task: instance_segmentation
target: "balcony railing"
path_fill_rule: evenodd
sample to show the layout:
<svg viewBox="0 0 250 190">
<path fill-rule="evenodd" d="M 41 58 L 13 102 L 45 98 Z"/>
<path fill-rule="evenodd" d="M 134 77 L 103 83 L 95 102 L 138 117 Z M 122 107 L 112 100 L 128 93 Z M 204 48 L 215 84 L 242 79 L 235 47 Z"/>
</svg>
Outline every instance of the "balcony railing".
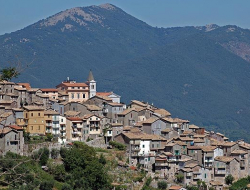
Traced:
<svg viewBox="0 0 250 190">
<path fill-rule="evenodd" d="M 46 126 L 51 127 L 52 125 L 52 123 L 46 123 Z"/>
</svg>

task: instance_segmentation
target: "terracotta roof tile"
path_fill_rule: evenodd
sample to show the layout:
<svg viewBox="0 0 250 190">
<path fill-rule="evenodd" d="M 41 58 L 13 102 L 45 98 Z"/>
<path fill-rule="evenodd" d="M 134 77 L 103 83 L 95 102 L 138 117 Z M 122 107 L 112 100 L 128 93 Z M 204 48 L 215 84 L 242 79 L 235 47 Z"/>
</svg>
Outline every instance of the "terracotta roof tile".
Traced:
<svg viewBox="0 0 250 190">
<path fill-rule="evenodd" d="M 96 95 L 99 96 L 108 96 L 112 94 L 112 92 L 96 92 Z"/>
<path fill-rule="evenodd" d="M 82 119 L 78 117 L 67 117 L 68 120 L 73 121 L 82 121 Z"/>
</svg>

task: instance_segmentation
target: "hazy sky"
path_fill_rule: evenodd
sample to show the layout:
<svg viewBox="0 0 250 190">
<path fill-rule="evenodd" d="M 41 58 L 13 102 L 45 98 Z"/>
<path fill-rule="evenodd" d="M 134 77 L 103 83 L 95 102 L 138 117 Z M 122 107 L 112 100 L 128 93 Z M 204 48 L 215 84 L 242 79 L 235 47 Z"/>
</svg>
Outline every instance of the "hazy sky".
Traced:
<svg viewBox="0 0 250 190">
<path fill-rule="evenodd" d="M 244 28 L 250 28 L 250 0 L 0 0 L 0 34 L 12 32 L 25 27 L 37 21 L 69 8 L 82 6 L 95 5 L 106 3 L 110 3 L 119 7 L 128 13 L 145 22 L 153 26 L 163 27 L 184 26 L 190 25 L 195 26 L 199 26 L 213 23 L 220 25 L 225 25 L 230 24 L 237 25 Z"/>
</svg>

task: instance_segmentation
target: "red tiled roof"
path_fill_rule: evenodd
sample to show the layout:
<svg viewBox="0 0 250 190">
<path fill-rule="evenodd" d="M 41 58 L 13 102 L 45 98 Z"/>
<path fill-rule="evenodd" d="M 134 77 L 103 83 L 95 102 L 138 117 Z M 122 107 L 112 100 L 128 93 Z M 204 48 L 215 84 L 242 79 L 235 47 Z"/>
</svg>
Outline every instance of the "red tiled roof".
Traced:
<svg viewBox="0 0 250 190">
<path fill-rule="evenodd" d="M 15 125 L 10 125 L 9 127 L 16 130 L 23 130 L 23 128 Z"/>
<path fill-rule="evenodd" d="M 82 119 L 78 117 L 68 117 L 67 119 L 71 121 L 82 121 Z"/>
<path fill-rule="evenodd" d="M 25 87 L 28 91 L 31 87 L 29 83 L 17 83 L 19 86 L 22 86 Z"/>
<path fill-rule="evenodd" d="M 96 95 L 99 96 L 108 96 L 113 93 L 111 92 L 96 92 Z"/>
<path fill-rule="evenodd" d="M 65 82 L 64 84 L 64 82 L 60 84 L 60 85 L 64 85 L 70 87 L 87 87 L 89 86 L 85 83 L 69 83 Z M 58 86 L 59 86 L 59 85 L 58 85 Z"/>
</svg>

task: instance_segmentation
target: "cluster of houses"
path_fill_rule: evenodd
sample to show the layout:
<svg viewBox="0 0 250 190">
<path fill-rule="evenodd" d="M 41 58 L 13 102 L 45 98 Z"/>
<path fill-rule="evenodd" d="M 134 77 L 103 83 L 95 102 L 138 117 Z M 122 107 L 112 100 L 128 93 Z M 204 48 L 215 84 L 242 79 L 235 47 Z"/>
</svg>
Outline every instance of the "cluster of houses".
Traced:
<svg viewBox="0 0 250 190">
<path fill-rule="evenodd" d="M 191 125 L 188 120 L 177 118 L 172 118 L 170 113 L 166 110 L 162 109 L 141 101 L 132 100 L 129 105 L 120 102 L 120 96 L 112 92 L 96 92 L 96 82 L 91 71 L 86 83 L 79 83 L 68 78 L 54 88 L 32 88 L 29 83 L 16 83 L 4 81 L 0 81 L 0 154 L 4 155 L 6 152 L 11 151 L 22 155 L 23 143 L 24 145 L 23 135 L 24 131 L 32 135 L 38 135 L 42 136 L 50 134 L 61 143 L 80 141 L 84 142 L 101 137 L 104 137 L 106 144 L 110 141 L 115 141 L 126 145 L 130 165 L 136 165 L 140 164 L 146 170 L 154 172 L 162 178 L 172 181 L 177 179 L 182 181 L 183 185 L 197 185 L 198 180 L 204 181 L 208 186 L 217 189 L 222 189 L 225 184 L 225 177 L 231 174 L 235 180 L 250 175 L 250 144 L 243 141 L 229 142 L 229 139 L 222 134 L 211 131 L 207 131 L 203 128 L 195 125 Z"/>
</svg>

